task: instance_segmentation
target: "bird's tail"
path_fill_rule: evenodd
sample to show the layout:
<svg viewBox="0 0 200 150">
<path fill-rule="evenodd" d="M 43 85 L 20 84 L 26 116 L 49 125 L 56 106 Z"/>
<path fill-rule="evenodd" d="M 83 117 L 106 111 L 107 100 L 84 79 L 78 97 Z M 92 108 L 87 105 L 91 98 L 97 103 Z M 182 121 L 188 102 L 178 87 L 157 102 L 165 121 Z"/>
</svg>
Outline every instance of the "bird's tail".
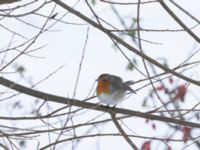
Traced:
<svg viewBox="0 0 200 150">
<path fill-rule="evenodd" d="M 124 82 L 125 84 L 129 85 L 133 85 L 135 82 L 131 80 Z"/>
<path fill-rule="evenodd" d="M 131 92 L 136 94 L 136 90 L 135 92 L 129 85 L 135 84 L 134 83 L 134 81 L 130 81 L 132 80 L 124 82 L 125 86 L 126 89 Z"/>
</svg>

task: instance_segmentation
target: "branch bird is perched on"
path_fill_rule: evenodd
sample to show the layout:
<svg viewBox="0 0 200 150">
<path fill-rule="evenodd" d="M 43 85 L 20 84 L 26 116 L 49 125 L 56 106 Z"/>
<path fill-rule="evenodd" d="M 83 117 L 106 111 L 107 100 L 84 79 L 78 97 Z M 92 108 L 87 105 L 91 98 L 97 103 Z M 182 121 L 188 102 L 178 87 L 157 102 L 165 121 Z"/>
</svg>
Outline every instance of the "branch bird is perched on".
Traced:
<svg viewBox="0 0 200 150">
<path fill-rule="evenodd" d="M 97 85 L 96 91 L 98 99 L 100 100 L 100 102 L 110 105 L 116 105 L 120 103 L 125 97 L 128 91 L 134 93 L 136 93 L 129 85 L 133 84 L 133 81 L 122 82 L 124 81 L 119 77 L 114 75 L 106 74 L 102 74 L 98 77 L 97 82 L 98 82 Z"/>
<path fill-rule="evenodd" d="M 8 4 L 21 1 L 22 0 L 0 0 L 0 5 L 4 4 Z"/>
</svg>

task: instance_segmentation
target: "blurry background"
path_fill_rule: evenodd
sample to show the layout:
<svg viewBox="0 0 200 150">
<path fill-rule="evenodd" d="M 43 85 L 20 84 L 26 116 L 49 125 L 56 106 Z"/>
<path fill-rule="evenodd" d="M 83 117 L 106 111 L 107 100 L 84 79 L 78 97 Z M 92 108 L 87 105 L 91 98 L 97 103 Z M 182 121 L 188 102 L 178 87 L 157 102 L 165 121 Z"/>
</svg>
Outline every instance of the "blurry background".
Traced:
<svg viewBox="0 0 200 150">
<path fill-rule="evenodd" d="M 183 117 L 188 121 L 199 121 L 198 105 L 199 103 L 199 87 L 195 86 L 168 74 L 164 76 L 159 76 L 152 81 L 157 81 L 154 85 L 157 91 L 154 91 L 147 76 L 142 75 L 139 71 L 146 75 L 147 74 L 141 58 L 120 45 L 121 52 L 116 46 L 109 37 L 99 30 L 93 27 L 73 14 L 57 5 L 53 1 L 49 1 L 21 0 L 23 1 L 0 5 L 0 52 L 1 50 L 0 60 L 1 76 L 26 86 L 45 92 L 61 96 L 82 100 L 95 95 L 95 89 L 96 85 L 95 80 L 102 73 L 108 73 L 120 76 L 125 80 L 132 80 L 136 82 L 131 88 L 137 90 L 137 94 L 129 97 L 117 107 L 145 112 L 152 110 L 162 105 L 155 93 L 157 93 L 164 102 L 175 101 L 166 107 L 172 110 L 177 109 L 186 111 L 175 111 L 172 117 L 176 117 L 179 113 L 189 112 Z M 43 104 L 42 100 L 22 94 L 1 86 L 0 115 L 8 118 L 0 118 L 1 144 L 10 149 L 38 149 L 51 143 L 64 139 L 69 139 L 50 148 L 53 149 L 99 149 L 103 150 L 114 149 L 130 149 L 130 147 L 119 133 L 112 121 L 104 122 L 101 120 L 110 119 L 109 115 L 101 112 L 84 109 L 80 110 L 75 113 L 68 112 L 80 109 L 75 107 L 63 109 L 59 111 L 64 105 L 48 102 Z M 199 58 L 199 45 L 164 9 L 157 1 L 141 1 L 140 8 L 140 18 L 137 19 L 138 7 L 138 1 L 101 1 L 95 0 L 89 1 L 63 1 L 63 2 L 72 7 L 86 16 L 97 22 L 95 17 L 90 8 L 90 6 L 96 15 L 105 21 L 100 20 L 103 26 L 107 28 L 134 47 L 139 49 L 139 45 L 137 23 L 138 19 L 141 26 L 140 36 L 143 52 L 150 57 L 170 68 L 176 67 L 183 63 L 188 65 L 177 70 L 187 76 L 197 80 L 199 79 L 199 68 L 198 64 Z M 129 117 L 126 119 L 122 119 L 120 123 L 130 137 L 131 135 L 138 136 L 138 138 L 131 138 L 138 147 L 142 149 L 145 143 L 152 149 L 200 149 L 195 143 L 199 135 L 197 129 L 190 129 L 165 123 L 133 117 Z M 165 1 L 168 6 L 190 30 L 198 36 L 200 32 L 199 21 L 194 19 L 174 5 L 173 1 Z M 199 2 L 194 0 L 187 1 L 177 0 L 176 3 L 195 18 L 199 19 L 200 15 L 199 10 Z M 147 61 L 148 72 L 153 76 L 164 72 Z M 44 119 L 40 119 L 39 116 L 48 114 L 57 110 L 58 117 L 51 117 Z M 164 113 L 157 112 L 157 115 L 169 116 L 163 107 Z M 88 101 L 92 103 L 97 103 L 99 99 L 95 98 Z M 147 137 L 163 138 L 156 140 L 150 139 Z M 27 117 L 20 120 L 16 119 L 19 117 Z M 69 129 L 60 130 L 65 127 L 69 127 Z M 87 123 L 92 123 L 89 125 L 81 126 Z M 189 140 L 192 136 L 196 140 Z M 59 129 L 56 131 L 51 131 L 51 129 Z M 195 109 L 191 110 L 194 106 L 198 106 Z M 102 121 L 100 124 L 94 121 Z M 127 56 L 132 63 L 128 62 Z M 77 125 L 81 127 L 72 128 Z M 6 137 L 5 134 L 12 134 Z M 28 118 L 34 116 L 34 119 Z M 18 132 L 18 135 L 12 135 Z M 84 135 L 89 137 L 80 137 Z M 126 54 L 126 58 L 122 53 Z M 169 139 L 177 139 L 172 141 Z M 147 141 L 151 141 L 149 145 Z M 34 132 L 29 134 L 24 133 Z"/>
</svg>

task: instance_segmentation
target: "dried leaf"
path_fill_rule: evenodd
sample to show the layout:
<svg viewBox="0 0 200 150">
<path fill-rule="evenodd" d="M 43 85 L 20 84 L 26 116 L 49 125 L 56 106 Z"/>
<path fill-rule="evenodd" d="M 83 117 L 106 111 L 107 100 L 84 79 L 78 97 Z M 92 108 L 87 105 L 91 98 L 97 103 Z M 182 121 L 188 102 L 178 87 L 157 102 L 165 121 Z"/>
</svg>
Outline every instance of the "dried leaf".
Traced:
<svg viewBox="0 0 200 150">
<path fill-rule="evenodd" d="M 172 84 L 173 84 L 174 80 L 171 78 L 169 78 L 169 83 Z"/>
<path fill-rule="evenodd" d="M 186 143 L 190 136 L 191 130 L 191 128 L 186 126 L 185 126 L 181 129 L 183 133 L 183 135 L 182 140 L 183 138 L 184 143 Z"/>
<path fill-rule="evenodd" d="M 180 87 L 179 85 L 175 91 L 175 95 L 173 99 L 171 100 L 178 100 L 179 99 L 183 102 L 185 99 L 185 95 L 187 91 L 187 89 L 185 85 L 180 85 Z"/>
<path fill-rule="evenodd" d="M 155 88 L 157 91 L 161 91 L 165 89 L 163 85 L 161 85 Z"/>
<path fill-rule="evenodd" d="M 147 141 L 143 143 L 141 149 L 142 150 L 150 150 L 150 146 L 151 142 L 149 141 Z"/>
<path fill-rule="evenodd" d="M 154 123 L 152 123 L 151 127 L 152 125 L 152 129 L 156 130 L 156 124 Z"/>
<path fill-rule="evenodd" d="M 168 146 L 166 149 L 167 150 L 172 150 L 171 147 Z"/>
<path fill-rule="evenodd" d="M 199 120 L 200 120 L 200 114 L 198 113 L 196 113 L 196 119 Z"/>
</svg>

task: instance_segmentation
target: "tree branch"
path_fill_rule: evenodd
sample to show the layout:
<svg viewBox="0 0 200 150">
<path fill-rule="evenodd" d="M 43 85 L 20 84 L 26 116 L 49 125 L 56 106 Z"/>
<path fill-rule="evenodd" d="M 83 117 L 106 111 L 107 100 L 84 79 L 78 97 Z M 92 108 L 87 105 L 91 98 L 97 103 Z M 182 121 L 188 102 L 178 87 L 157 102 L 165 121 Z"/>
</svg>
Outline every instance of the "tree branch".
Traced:
<svg viewBox="0 0 200 150">
<path fill-rule="evenodd" d="M 174 12 L 165 4 L 164 0 L 159 0 L 159 1 L 161 5 L 168 13 L 183 29 L 192 37 L 199 43 L 200 43 L 200 41 L 199 37 L 195 34 L 181 21 L 178 16 L 176 16 Z"/>
<path fill-rule="evenodd" d="M 21 0 L 0 0 L 0 5 L 5 4 L 13 3 L 14 2 L 19 2 Z"/>
<path fill-rule="evenodd" d="M 129 137 L 122 128 L 118 122 L 116 117 L 115 114 L 116 113 L 110 113 L 112 120 L 115 125 L 121 134 L 124 138 L 134 150 L 138 150 L 137 146 L 133 143 Z"/>
<path fill-rule="evenodd" d="M 64 3 L 59 0 L 54 0 L 54 2 L 58 4 L 60 6 L 67 10 L 73 14 L 87 22 L 93 26 L 97 28 L 106 34 L 110 37 L 112 38 L 132 52 L 148 61 L 153 64 L 159 68 L 180 78 L 186 81 L 196 85 L 200 86 L 200 81 L 192 79 L 179 73 L 159 63 L 159 62 L 152 58 L 144 54 L 135 48 L 133 47 L 129 44 L 114 34 L 109 31 L 109 30 L 105 28 L 100 25 L 76 10 Z"/>
<path fill-rule="evenodd" d="M 86 102 L 80 100 L 67 98 L 50 94 L 32 89 L 21 85 L 11 81 L 2 77 L 0 77 L 0 84 L 4 86 L 19 92 L 25 94 L 48 101 L 55 102 L 63 104 L 71 105 L 83 108 L 99 111 L 112 113 L 113 112 L 121 114 L 133 116 L 138 117 L 155 120 L 165 122 L 177 124 L 191 127 L 196 128 L 200 128 L 200 124 L 198 123 L 191 122 L 175 119 L 161 116 L 149 114 L 150 113 L 144 113 L 142 112 L 125 109 L 119 108 L 111 108 L 106 106 L 100 105 L 95 104 Z"/>
</svg>

